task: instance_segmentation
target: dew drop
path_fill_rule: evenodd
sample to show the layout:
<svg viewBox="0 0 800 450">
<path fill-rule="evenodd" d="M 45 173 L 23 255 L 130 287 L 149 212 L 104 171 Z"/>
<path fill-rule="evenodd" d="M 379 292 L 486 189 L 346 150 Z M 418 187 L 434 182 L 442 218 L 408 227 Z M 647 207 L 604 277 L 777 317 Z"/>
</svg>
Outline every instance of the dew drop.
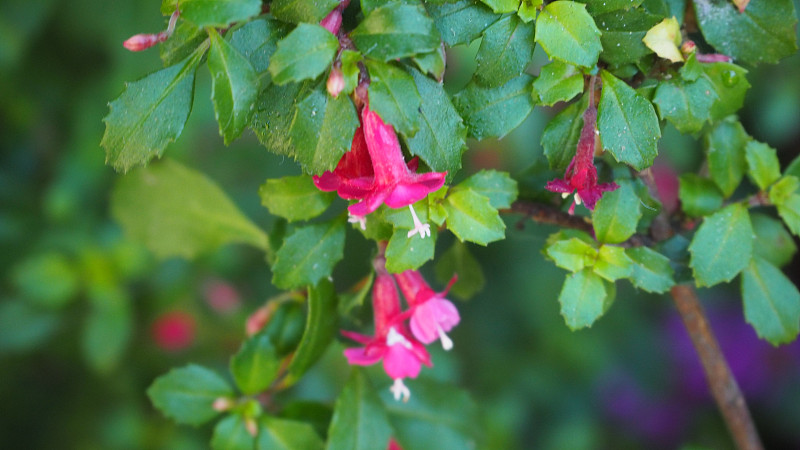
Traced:
<svg viewBox="0 0 800 450">
<path fill-rule="evenodd" d="M 723 83 L 728 87 L 734 87 L 739 81 L 739 76 L 734 70 L 730 70 L 723 73 L 722 78 Z"/>
</svg>

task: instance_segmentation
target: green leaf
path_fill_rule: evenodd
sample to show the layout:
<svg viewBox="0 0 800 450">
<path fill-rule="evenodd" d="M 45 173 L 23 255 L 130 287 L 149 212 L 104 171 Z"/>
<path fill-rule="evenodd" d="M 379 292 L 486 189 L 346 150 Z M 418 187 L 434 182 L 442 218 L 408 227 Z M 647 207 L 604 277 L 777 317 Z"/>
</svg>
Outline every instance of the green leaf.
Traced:
<svg viewBox="0 0 800 450">
<path fill-rule="evenodd" d="M 693 270 L 697 286 L 712 286 L 721 282 L 729 281 L 745 268 L 749 263 L 753 252 L 753 241 L 754 235 L 747 208 L 739 204 L 732 204 L 708 217 L 704 221 L 693 238 L 689 250 L 691 254 L 690 266 Z"/>
<path fill-rule="evenodd" d="M 180 21 L 171 37 L 159 45 L 159 51 L 160 57 L 165 67 L 174 65 L 188 57 L 207 39 L 208 35 L 205 30 L 188 21 Z"/>
<path fill-rule="evenodd" d="M 536 23 L 535 41 L 539 43 L 551 59 L 556 59 L 582 67 L 592 67 L 597 63 L 602 47 L 600 39 L 601 33 L 591 16 L 586 10 L 585 6 L 576 2 L 559 0 L 548 4 L 541 12 Z"/>
<path fill-rule="evenodd" d="M 571 330 L 575 330 L 586 327 L 590 327 L 597 319 L 603 315 L 613 301 L 612 288 L 590 269 L 586 268 L 581 271 L 568 275 L 559 295 L 559 302 L 561 306 L 561 314 L 564 318 L 567 325 Z"/>
<path fill-rule="evenodd" d="M 258 103 L 250 126 L 253 130 L 261 143 L 270 151 L 276 154 L 290 156 L 296 152 L 291 140 L 291 128 L 296 112 L 298 98 L 305 98 L 313 90 L 309 82 L 299 84 L 293 83 L 282 86 L 270 83 L 266 87 L 260 94 Z"/>
<path fill-rule="evenodd" d="M 795 27 L 797 23 L 796 13 L 792 0 L 755 0 L 749 3 L 746 9 L 741 14 L 731 2 L 714 0 L 694 0 L 694 7 L 700 28 L 708 43 L 720 52 L 753 65 L 761 63 L 777 63 L 780 59 L 794 54 L 797 48 Z M 732 34 L 740 38 L 732 39 Z"/>
<path fill-rule="evenodd" d="M 223 40 L 215 30 L 210 29 L 209 34 L 211 42 L 208 58 L 208 65 L 212 78 L 212 97 L 217 121 L 219 122 L 220 132 L 226 145 L 240 136 L 245 127 L 249 124 L 253 112 L 258 91 L 258 77 L 250 62 L 227 42 Z"/>
<path fill-rule="evenodd" d="M 274 346 L 277 357 L 281 358 L 295 352 L 298 345 L 302 338 L 307 317 L 304 306 L 298 301 L 283 301 L 274 308 L 268 307 L 273 311 L 261 333 L 266 335 Z"/>
<path fill-rule="evenodd" d="M 329 170 L 334 170 L 343 154 L 350 149 L 353 137 L 359 124 L 358 116 L 350 97 L 343 95 L 333 98 L 320 86 L 298 103 L 290 132 L 291 142 L 294 152 L 293 156 L 303 167 L 308 173 L 319 174 Z"/>
<path fill-rule="evenodd" d="M 647 292 L 656 293 L 662 293 L 666 292 L 675 284 L 674 279 L 674 273 L 668 258 L 652 249 L 645 247 L 635 247 L 626 250 L 626 254 L 630 257 L 633 262 L 633 271 L 630 280 L 634 286 Z"/>
<path fill-rule="evenodd" d="M 638 222 L 642 215 L 640 205 L 641 201 L 634 191 L 630 183 L 620 182 L 620 188 L 613 191 L 604 193 L 592 213 L 592 224 L 598 241 L 604 243 L 622 243 L 635 233 Z"/>
<path fill-rule="evenodd" d="M 359 52 L 348 50 L 342 50 L 339 57 L 341 63 L 341 67 L 345 81 L 345 86 L 342 92 L 348 95 L 352 93 L 357 86 L 360 73 L 360 68 L 359 63 L 363 62 L 363 58 Z"/>
<path fill-rule="evenodd" d="M 369 274 L 358 282 L 346 292 L 339 294 L 338 311 L 339 315 L 343 317 L 348 316 L 353 308 L 361 307 L 364 303 L 365 300 L 371 292 L 371 289 L 374 278 L 374 271 L 370 271 Z"/>
<path fill-rule="evenodd" d="M 521 124 L 528 116 L 534 107 L 534 103 L 530 93 L 532 77 L 524 74 L 502 86 L 494 88 L 487 88 L 472 80 L 462 91 L 455 95 L 453 99 L 456 108 L 466 122 L 470 135 L 479 140 L 491 137 L 501 138 Z"/>
<path fill-rule="evenodd" d="M 414 79 L 410 74 L 394 65 L 374 60 L 368 59 L 364 62 L 370 75 L 369 94 L 369 106 L 386 122 L 392 125 L 399 131 L 409 137 L 414 136 L 419 127 L 419 111 L 421 100 Z"/>
<path fill-rule="evenodd" d="M 538 12 L 543 3 L 544 0 L 522 0 L 519 10 L 518 9 L 517 14 L 523 22 L 528 23 L 534 20 L 538 14 Z"/>
<path fill-rule="evenodd" d="M 546 248 L 546 255 L 559 267 L 572 272 L 578 272 L 586 267 L 590 267 L 594 264 L 598 254 L 597 249 L 590 244 L 578 238 L 574 237 L 566 240 L 560 240 L 550 243 Z"/>
<path fill-rule="evenodd" d="M 493 12 L 499 14 L 516 12 L 520 6 L 520 0 L 480 0 L 485 4 L 491 8 Z"/>
<path fill-rule="evenodd" d="M 485 278 L 480 263 L 472 254 L 466 244 L 454 239 L 453 245 L 438 258 L 435 267 L 435 272 L 437 280 L 441 283 L 448 283 L 454 274 L 459 278 L 449 291 L 457 297 L 465 300 L 470 298 L 483 289 L 485 282 Z"/>
<path fill-rule="evenodd" d="M 777 208 L 779 214 L 790 231 L 796 235 L 800 235 L 800 180 L 794 176 L 784 176 L 770 188 L 769 195 L 769 199 Z"/>
<path fill-rule="evenodd" d="M 793 176 L 800 179 L 800 155 L 798 155 L 787 167 L 784 174 L 786 176 Z"/>
<path fill-rule="evenodd" d="M 447 228 L 451 231 L 462 241 L 467 240 L 484 246 L 491 242 L 504 238 L 505 225 L 499 216 L 498 211 L 492 207 L 488 198 L 472 190 L 464 190 L 453 193 L 447 197 L 444 207 L 447 213 Z"/>
<path fill-rule="evenodd" d="M 307 423 L 298 421 L 281 419 L 274 417 L 264 416 L 260 421 L 259 431 L 256 446 L 257 450 L 293 450 L 297 449 L 320 450 L 324 447 L 324 444 L 311 425 Z"/>
<path fill-rule="evenodd" d="M 628 278 L 632 275 L 634 268 L 634 264 L 630 257 L 625 252 L 625 248 L 607 245 L 602 245 L 597 254 L 597 258 L 593 269 L 594 273 L 600 276 L 610 282 L 623 278 Z"/>
<path fill-rule="evenodd" d="M 623 9 L 629 9 L 637 7 L 642 4 L 643 0 L 574 0 L 578 2 L 586 4 L 586 8 L 590 14 L 595 15 Z"/>
<path fill-rule="evenodd" d="M 323 278 L 316 286 L 309 288 L 308 295 L 308 314 L 302 338 L 288 368 L 291 382 L 298 380 L 322 355 L 336 335 L 338 322 L 337 309 L 337 298 L 335 289 L 331 281 Z"/>
<path fill-rule="evenodd" d="M 55 309 L 63 307 L 76 297 L 80 288 L 80 275 L 73 262 L 61 253 L 51 251 L 45 253 L 29 255 L 16 266 L 11 273 L 11 280 L 19 293 L 27 301 L 38 306 Z"/>
<path fill-rule="evenodd" d="M 460 183 L 453 188 L 453 192 L 465 189 L 471 190 L 489 198 L 492 207 L 498 209 L 509 208 L 517 197 L 517 182 L 510 177 L 507 173 L 494 170 L 481 170 Z"/>
<path fill-rule="evenodd" d="M 168 143 L 178 138 L 188 117 L 192 107 L 195 71 L 207 46 L 201 46 L 189 57 L 177 64 L 151 74 L 137 81 L 127 84 L 125 91 L 115 100 L 109 104 L 110 112 L 103 120 L 107 124 L 101 144 L 106 149 L 106 163 L 112 165 L 116 170 L 126 172 L 135 165 L 144 165 L 156 156 L 160 157 Z"/>
<path fill-rule="evenodd" d="M 447 172 L 449 180 L 461 167 L 461 156 L 467 147 L 465 142 L 466 132 L 462 119 L 451 102 L 442 85 L 434 81 L 415 70 L 411 71 L 418 90 L 423 100 L 417 113 L 419 117 L 419 127 L 417 133 L 412 137 L 404 135 L 410 154 L 421 157 L 434 172 Z"/>
<path fill-rule="evenodd" d="M 770 187 L 769 192 L 769 198 L 771 203 L 778 206 L 787 202 L 790 198 L 793 195 L 800 190 L 800 179 L 797 177 L 789 175 L 783 177 Z"/>
<path fill-rule="evenodd" d="M 311 285 L 315 285 L 322 279 L 330 276 L 334 266 L 343 256 L 345 233 L 344 223 L 340 220 L 300 227 L 285 240 L 283 245 L 276 254 L 276 259 L 273 269 L 273 284 L 282 289 L 291 289 Z"/>
<path fill-rule="evenodd" d="M 738 120 L 732 117 L 719 123 L 706 134 L 704 141 L 707 153 L 709 175 L 723 193 L 726 198 L 733 194 L 744 176 L 746 167 L 745 148 L 750 138 Z"/>
<path fill-rule="evenodd" d="M 316 188 L 311 177 L 307 175 L 300 175 L 275 179 L 268 179 L 259 189 L 262 205 L 268 208 L 272 214 L 285 218 L 289 221 L 308 220 L 318 216 L 329 207 L 335 195 L 331 192 L 323 192 Z"/>
<path fill-rule="evenodd" d="M 501 86 L 520 75 L 531 61 L 534 49 L 534 23 L 523 23 L 515 14 L 503 18 L 493 24 L 485 30 L 476 58 L 477 68 L 474 76 L 483 86 L 491 88 Z"/>
<path fill-rule="evenodd" d="M 781 177 L 780 170 L 780 166 L 776 151 L 768 145 L 757 141 L 749 141 L 745 148 L 745 155 L 748 167 L 748 173 L 760 189 L 764 190 Z"/>
<path fill-rule="evenodd" d="M 754 256 L 759 257 L 778 267 L 784 266 L 790 262 L 797 251 L 797 247 L 791 235 L 780 221 L 766 215 L 757 213 L 751 213 L 751 220 L 755 235 L 754 252 Z"/>
<path fill-rule="evenodd" d="M 611 152 L 617 161 L 631 165 L 635 170 L 642 170 L 652 165 L 657 153 L 657 144 L 661 134 L 658 120 L 652 104 L 625 83 L 604 70 L 600 73 L 603 83 L 602 93 L 598 108 L 598 127 L 602 140 L 604 148 Z"/>
<path fill-rule="evenodd" d="M 442 81 L 446 67 L 446 55 L 444 46 L 442 45 L 437 50 L 417 56 L 413 57 L 413 61 L 423 74 L 430 74 L 437 80 Z"/>
<path fill-rule="evenodd" d="M 745 95 L 750 86 L 746 78 L 747 70 L 730 63 L 718 62 L 720 63 L 704 63 L 699 65 L 704 69 L 705 76 L 712 84 L 718 99 L 711 108 L 711 119 L 715 121 L 723 119 L 728 116 L 737 112 L 743 106 Z"/>
<path fill-rule="evenodd" d="M 293 23 L 307 22 L 308 23 L 318 23 L 330 13 L 339 4 L 339 0 L 273 0 L 270 6 L 270 13 L 280 20 Z"/>
<path fill-rule="evenodd" d="M 661 20 L 661 16 L 652 14 L 641 8 L 626 9 L 595 16 L 595 21 L 602 33 L 600 40 L 603 48 L 600 59 L 612 65 L 619 66 L 638 62 L 645 56 L 653 52 L 642 42 L 648 31 Z"/>
<path fill-rule="evenodd" d="M 371 11 L 364 19 L 350 34 L 351 39 L 358 49 L 368 56 L 385 61 L 431 52 L 437 48 L 440 44 L 438 33 L 432 20 L 427 15 L 422 5 L 412 5 L 395 2 L 390 2 L 384 6 Z"/>
<path fill-rule="evenodd" d="M 134 323 L 129 296 L 126 291 L 114 287 L 107 289 L 92 292 L 90 312 L 87 316 L 82 338 L 83 353 L 90 367 L 98 372 L 107 374 L 117 367 L 131 339 L 133 333 Z"/>
<path fill-rule="evenodd" d="M 25 301 L 7 300 L 0 303 L 0 327 L 3 331 L 3 339 L 0 339 L 0 355 L 4 356 L 8 354 L 33 350 L 40 346 L 57 331 L 59 324 L 59 316 L 51 312 L 45 312 Z"/>
<path fill-rule="evenodd" d="M 700 217 L 709 215 L 717 210 L 722 206 L 724 199 L 722 193 L 713 181 L 691 173 L 680 175 L 679 182 L 679 197 L 683 211 L 687 214 L 693 217 Z"/>
<path fill-rule="evenodd" d="M 128 235 L 143 243 L 159 257 L 179 256 L 192 259 L 197 254 L 215 249 L 224 244 L 238 242 L 249 244 L 268 251 L 267 235 L 246 217 L 217 185 L 203 174 L 183 166 L 174 161 L 167 159 L 160 163 L 136 171 L 119 179 L 112 193 L 111 204 L 112 214 Z"/>
<path fill-rule="evenodd" d="M 800 293 L 791 281 L 777 268 L 767 261 L 755 256 L 742 274 L 742 283 L 741 287 L 746 321 L 754 327 L 759 337 L 767 340 L 774 345 L 792 342 L 797 336 L 800 331 Z"/>
<path fill-rule="evenodd" d="M 230 359 L 230 370 L 237 385 L 244 395 L 253 395 L 265 390 L 275 379 L 281 366 L 282 362 L 278 357 L 275 347 L 271 341 L 269 336 L 263 333 L 259 333 L 251 338 L 245 340 L 237 353 Z"/>
<path fill-rule="evenodd" d="M 329 67 L 339 47 L 338 39 L 331 33 L 324 28 L 315 24 L 301 23 L 287 36 L 277 43 L 277 49 L 272 56 L 268 68 L 274 83 L 279 84 L 285 84 L 289 82 L 296 82 L 308 79 L 315 79 Z"/>
<path fill-rule="evenodd" d="M 431 229 L 432 235 L 426 238 L 421 238 L 419 234 L 416 234 L 411 237 L 407 236 L 409 229 L 407 228 L 396 227 L 386 249 L 386 269 L 392 273 L 398 273 L 408 270 L 416 269 L 420 267 L 426 262 L 433 259 L 437 233 L 435 229 Z"/>
<path fill-rule="evenodd" d="M 179 0 L 180 18 L 188 20 L 200 27 L 213 27 L 224 28 L 235 22 L 241 22 L 259 14 L 261 11 L 261 0 Z M 173 8 L 167 13 L 172 13 Z M 162 13 L 164 8 L 162 4 Z"/>
<path fill-rule="evenodd" d="M 393 433 L 388 417 L 381 401 L 362 369 L 354 368 L 349 379 L 342 390 L 335 404 L 333 417 L 328 432 L 327 450 L 369 450 L 374 449 L 376 445 L 382 446 L 388 443 Z"/>
<path fill-rule="evenodd" d="M 214 429 L 210 445 L 213 450 L 253 450 L 255 442 L 255 437 L 250 434 L 247 429 L 244 418 L 238 414 L 230 414 L 218 422 Z"/>
<path fill-rule="evenodd" d="M 543 131 L 541 139 L 541 145 L 551 168 L 561 170 L 566 169 L 575 154 L 575 150 L 580 137 L 580 133 L 583 126 L 583 114 L 587 106 L 588 97 L 584 96 L 582 100 L 568 106 L 551 119 Z"/>
<path fill-rule="evenodd" d="M 653 103 L 657 106 L 660 117 L 672 123 L 680 133 L 694 133 L 700 131 L 705 123 L 710 119 L 712 106 L 719 99 L 711 83 L 707 78 L 703 77 L 691 82 L 679 80 L 672 80 L 661 82 L 655 92 Z"/>
<path fill-rule="evenodd" d="M 501 16 L 492 13 L 490 9 L 477 0 L 461 0 L 453 3 L 448 2 L 440 4 L 436 4 L 432 2 L 425 3 L 428 12 L 433 19 L 444 43 L 451 47 L 460 44 L 468 44 L 476 39 L 492 24 Z"/>
<path fill-rule="evenodd" d="M 229 397 L 234 394 L 227 382 L 216 373 L 204 367 L 192 364 L 179 369 L 173 369 L 168 373 L 156 379 L 147 391 L 147 395 L 153 403 L 163 414 L 179 423 L 194 425 L 199 425 L 210 420 L 219 413 L 213 409 L 213 402 L 220 397 Z"/>
<path fill-rule="evenodd" d="M 249 61 L 256 72 L 261 73 L 268 69 L 270 59 L 277 49 L 277 42 L 289 33 L 290 27 L 286 24 L 265 16 L 249 22 L 231 32 L 230 44 Z"/>
<path fill-rule="evenodd" d="M 533 83 L 533 94 L 534 98 L 538 98 L 542 105 L 551 106 L 561 101 L 569 101 L 584 90 L 584 84 L 583 75 L 575 66 L 556 60 L 542 67 L 539 75 Z"/>
</svg>

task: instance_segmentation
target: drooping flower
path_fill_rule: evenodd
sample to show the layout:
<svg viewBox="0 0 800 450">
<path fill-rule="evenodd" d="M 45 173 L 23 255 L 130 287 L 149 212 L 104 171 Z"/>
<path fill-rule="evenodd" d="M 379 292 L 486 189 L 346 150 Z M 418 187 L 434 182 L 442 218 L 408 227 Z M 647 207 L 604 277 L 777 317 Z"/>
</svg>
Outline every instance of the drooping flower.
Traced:
<svg viewBox="0 0 800 450">
<path fill-rule="evenodd" d="M 597 184 L 597 170 L 594 164 L 597 114 L 597 110 L 590 100 L 590 104 L 583 116 L 584 123 L 577 147 L 576 153 L 566 170 L 565 177 L 548 182 L 546 186 L 547 190 L 561 194 L 565 198 L 574 191 L 575 192 L 574 201 L 569 210 L 570 215 L 574 213 L 575 205 L 583 203 L 588 209 L 593 210 L 597 202 L 602 197 L 603 192 L 612 191 L 620 187 L 615 182 Z"/>
<path fill-rule="evenodd" d="M 410 396 L 410 392 L 403 382 L 404 377 L 416 378 L 423 364 L 431 366 L 430 357 L 424 346 L 412 336 L 404 323 L 400 308 L 400 300 L 394 280 L 384 269 L 376 278 L 373 288 L 373 310 L 375 326 L 375 336 L 368 336 L 352 332 L 343 331 L 342 334 L 351 339 L 364 345 L 364 347 L 345 349 L 344 354 L 350 365 L 372 365 L 382 360 L 384 369 L 394 383 L 391 389 L 395 399 L 407 401 Z"/>
<path fill-rule="evenodd" d="M 414 270 L 408 270 L 395 275 L 399 286 L 409 304 L 410 312 L 410 328 L 414 336 L 424 344 L 430 344 L 439 338 L 444 349 L 449 351 L 453 346 L 452 340 L 445 334 L 461 321 L 455 305 L 444 297 L 455 282 L 457 277 L 453 277 L 445 290 L 438 293 L 432 290 L 420 273 Z"/>
</svg>

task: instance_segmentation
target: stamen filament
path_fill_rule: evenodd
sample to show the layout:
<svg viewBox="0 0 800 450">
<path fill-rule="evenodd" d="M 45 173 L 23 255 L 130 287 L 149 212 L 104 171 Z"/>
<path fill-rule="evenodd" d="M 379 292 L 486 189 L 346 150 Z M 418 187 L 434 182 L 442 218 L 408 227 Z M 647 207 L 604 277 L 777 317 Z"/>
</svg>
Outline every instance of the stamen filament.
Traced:
<svg viewBox="0 0 800 450">
<path fill-rule="evenodd" d="M 414 235 L 418 233 L 420 234 L 420 238 L 424 238 L 427 236 L 431 236 L 430 225 L 426 223 L 423 224 L 419 219 L 412 205 L 408 204 L 411 213 L 414 224 L 414 228 L 408 232 L 407 237 L 410 238 Z"/>
<path fill-rule="evenodd" d="M 410 391 L 408 387 L 404 384 L 402 378 L 397 378 L 399 379 L 395 379 L 393 384 L 390 388 L 390 390 L 393 394 L 395 400 L 398 401 L 402 398 L 404 403 L 407 403 L 410 398 Z"/>
</svg>

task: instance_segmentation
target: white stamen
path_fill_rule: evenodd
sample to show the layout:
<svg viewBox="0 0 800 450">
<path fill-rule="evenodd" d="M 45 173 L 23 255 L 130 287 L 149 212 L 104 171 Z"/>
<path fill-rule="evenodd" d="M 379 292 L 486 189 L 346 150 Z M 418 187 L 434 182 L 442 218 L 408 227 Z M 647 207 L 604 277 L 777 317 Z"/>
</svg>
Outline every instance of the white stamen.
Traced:
<svg viewBox="0 0 800 450">
<path fill-rule="evenodd" d="M 418 218 L 412 205 L 408 205 L 411 212 L 414 223 L 414 228 L 407 233 L 407 237 L 409 238 L 418 233 L 420 234 L 420 238 L 424 238 L 427 236 L 431 236 L 430 225 L 426 223 L 424 225 Z"/>
<path fill-rule="evenodd" d="M 404 336 L 397 331 L 394 327 L 390 327 L 389 331 L 386 338 L 386 345 L 391 346 L 399 344 L 408 349 L 412 349 L 412 345 L 410 341 Z"/>
<path fill-rule="evenodd" d="M 576 192 L 574 196 L 575 203 L 578 205 L 581 205 L 581 198 L 577 192 Z"/>
<path fill-rule="evenodd" d="M 561 194 L 562 199 L 566 199 L 570 194 L 570 193 L 565 192 Z"/>
<path fill-rule="evenodd" d="M 359 227 L 363 230 L 366 230 L 366 216 L 359 216 L 348 213 L 348 223 L 357 223 L 361 226 Z"/>
<path fill-rule="evenodd" d="M 437 331 L 444 350 L 447 351 L 451 350 L 453 348 L 453 344 L 452 340 L 448 337 L 441 327 L 437 325 Z"/>
<path fill-rule="evenodd" d="M 399 379 L 395 379 L 393 384 L 390 388 L 390 390 L 393 394 L 395 400 L 398 401 L 402 398 L 404 403 L 407 403 L 410 397 L 410 391 L 407 386 L 403 383 L 402 379 L 398 378 Z"/>
</svg>

